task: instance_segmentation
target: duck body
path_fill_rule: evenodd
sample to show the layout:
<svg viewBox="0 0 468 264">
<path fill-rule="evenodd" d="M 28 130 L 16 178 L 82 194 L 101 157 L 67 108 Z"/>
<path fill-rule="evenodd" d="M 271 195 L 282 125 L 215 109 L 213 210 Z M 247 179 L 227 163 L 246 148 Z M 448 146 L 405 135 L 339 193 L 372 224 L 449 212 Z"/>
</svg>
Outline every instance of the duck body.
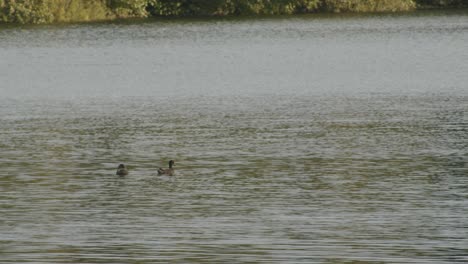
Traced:
<svg viewBox="0 0 468 264">
<path fill-rule="evenodd" d="M 127 175 L 128 174 L 128 170 L 124 164 L 120 164 L 117 169 L 116 175 L 123 176 Z"/>
<path fill-rule="evenodd" d="M 164 175 L 173 176 L 175 172 L 173 167 L 174 163 L 173 159 L 172 161 L 171 159 L 169 162 L 169 168 L 165 169 L 161 168 L 159 168 L 157 172 L 158 172 L 158 175 Z"/>
</svg>

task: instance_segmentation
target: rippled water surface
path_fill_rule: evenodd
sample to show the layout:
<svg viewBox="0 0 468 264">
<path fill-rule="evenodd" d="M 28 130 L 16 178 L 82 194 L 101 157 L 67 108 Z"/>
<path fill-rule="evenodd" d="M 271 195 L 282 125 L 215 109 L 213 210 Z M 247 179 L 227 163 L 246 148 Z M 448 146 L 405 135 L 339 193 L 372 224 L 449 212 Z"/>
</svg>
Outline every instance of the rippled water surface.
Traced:
<svg viewBox="0 0 468 264">
<path fill-rule="evenodd" d="M 308 16 L 275 19 L 158 21 L 139 23 L 122 23 L 0 28 L 0 263 L 421 263 L 468 263 L 468 16 L 463 11 L 436 15 L 432 14 L 328 17 Z M 168 159 L 175 159 L 176 176 L 157 176 L 156 168 L 167 165 Z M 127 164 L 131 173 L 124 178 L 114 175 L 119 162 Z"/>
</svg>

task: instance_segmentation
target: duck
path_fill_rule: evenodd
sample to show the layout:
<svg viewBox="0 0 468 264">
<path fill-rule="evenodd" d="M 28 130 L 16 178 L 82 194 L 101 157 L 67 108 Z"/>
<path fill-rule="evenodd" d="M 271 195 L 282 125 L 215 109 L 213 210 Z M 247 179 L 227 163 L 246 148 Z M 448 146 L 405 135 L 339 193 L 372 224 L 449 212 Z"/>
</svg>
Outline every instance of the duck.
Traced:
<svg viewBox="0 0 468 264">
<path fill-rule="evenodd" d="M 117 169 L 116 175 L 123 176 L 127 175 L 128 174 L 128 170 L 124 164 L 120 164 Z"/>
<path fill-rule="evenodd" d="M 159 168 L 157 172 L 158 172 L 158 175 L 166 175 L 171 176 L 175 174 L 173 173 L 175 173 L 173 168 L 172 168 L 174 164 L 175 164 L 173 160 L 170 160 L 169 163 L 169 168 L 165 169 L 161 168 Z"/>
</svg>

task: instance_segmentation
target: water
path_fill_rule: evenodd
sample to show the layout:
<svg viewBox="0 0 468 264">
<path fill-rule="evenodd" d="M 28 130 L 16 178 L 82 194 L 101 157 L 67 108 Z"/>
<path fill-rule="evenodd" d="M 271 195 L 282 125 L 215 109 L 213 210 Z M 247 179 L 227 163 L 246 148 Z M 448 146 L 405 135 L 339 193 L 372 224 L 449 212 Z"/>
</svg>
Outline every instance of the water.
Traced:
<svg viewBox="0 0 468 264">
<path fill-rule="evenodd" d="M 163 21 L 62 26 L 6 27 L 0 29 L 0 263 L 296 263 L 467 263 L 468 228 L 468 132 L 468 16 L 462 11 L 437 15 L 431 14 L 327 17 L 309 16 L 276 19 Z M 167 165 L 169 159 L 175 159 L 176 177 L 157 176 L 156 168 Z M 129 166 L 130 174 L 124 177 L 115 176 L 116 166 L 122 162 Z"/>
</svg>

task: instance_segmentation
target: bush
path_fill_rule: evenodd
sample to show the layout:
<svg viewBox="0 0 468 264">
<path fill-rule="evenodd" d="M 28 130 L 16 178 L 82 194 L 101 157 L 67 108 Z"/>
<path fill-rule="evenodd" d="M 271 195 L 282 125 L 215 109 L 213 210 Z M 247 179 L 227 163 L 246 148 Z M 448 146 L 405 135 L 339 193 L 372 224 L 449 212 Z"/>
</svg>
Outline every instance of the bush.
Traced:
<svg viewBox="0 0 468 264">
<path fill-rule="evenodd" d="M 108 7 L 115 16 L 119 18 L 138 17 L 147 17 L 149 13 L 146 10 L 149 4 L 148 0 L 108 0 Z"/>
<path fill-rule="evenodd" d="M 415 8 L 415 3 L 411 0 L 323 0 L 322 5 L 323 9 L 334 12 L 343 12 L 341 11 L 350 12 L 386 12 L 407 11 Z"/>
<path fill-rule="evenodd" d="M 28 23 L 48 23 L 57 22 L 80 21 L 91 21 L 100 20 L 108 18 L 108 14 L 106 5 L 104 1 L 90 0 L 25 0 L 21 1 L 9 0 L 3 0 L 0 3 L 0 21 L 7 22 L 19 23 L 23 24 Z"/>
<path fill-rule="evenodd" d="M 418 5 L 424 6 L 443 7 L 448 7 L 452 6 L 453 7 L 457 7 L 468 6 L 468 1 L 464 0 L 415 0 Z"/>
<path fill-rule="evenodd" d="M 182 16 L 199 15 L 203 16 L 210 15 L 233 15 L 264 14 L 290 14 L 302 12 L 309 12 L 315 10 L 319 7 L 320 0 L 151 0 L 149 3 L 149 9 L 151 13 L 156 16 Z"/>
</svg>

